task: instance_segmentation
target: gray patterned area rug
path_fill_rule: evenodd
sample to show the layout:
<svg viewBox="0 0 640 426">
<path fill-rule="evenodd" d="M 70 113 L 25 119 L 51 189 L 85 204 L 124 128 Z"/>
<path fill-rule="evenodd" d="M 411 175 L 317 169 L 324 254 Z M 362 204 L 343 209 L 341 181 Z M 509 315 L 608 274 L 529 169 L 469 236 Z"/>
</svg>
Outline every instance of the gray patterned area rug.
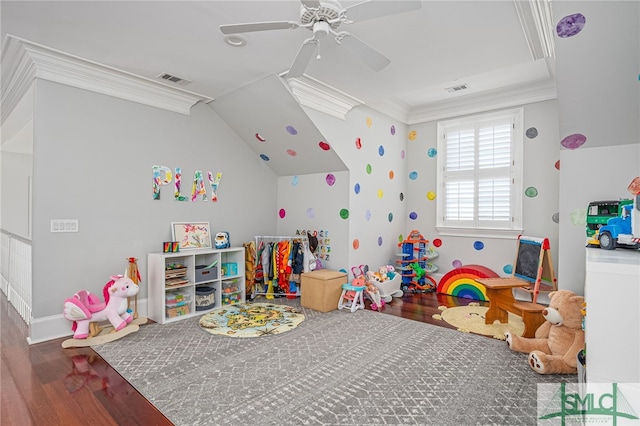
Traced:
<svg viewBox="0 0 640 426">
<path fill-rule="evenodd" d="M 123 339 L 93 348 L 144 396 L 176 425 L 512 425 L 536 425 L 537 383 L 577 382 L 577 376 L 540 376 L 528 368 L 526 355 L 512 352 L 503 341 L 435 326 L 368 310 L 320 312 L 300 307 L 307 319 L 294 330 L 284 334 L 248 339 L 237 339 L 209 334 L 198 327 L 198 317 L 163 325 L 156 324 L 141 326 L 139 331 Z"/>
</svg>

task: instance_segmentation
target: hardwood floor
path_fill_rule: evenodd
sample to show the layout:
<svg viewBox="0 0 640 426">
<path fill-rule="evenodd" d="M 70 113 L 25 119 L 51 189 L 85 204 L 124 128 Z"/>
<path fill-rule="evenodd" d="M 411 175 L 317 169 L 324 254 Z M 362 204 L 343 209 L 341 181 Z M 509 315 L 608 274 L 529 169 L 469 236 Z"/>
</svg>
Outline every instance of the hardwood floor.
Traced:
<svg viewBox="0 0 640 426">
<path fill-rule="evenodd" d="M 64 338 L 32 345 L 27 344 L 28 328 L 13 307 L 9 304 L 5 295 L 0 292 L 0 346 L 1 358 L 0 387 L 1 391 L 0 422 L 3 426 L 58 425 L 173 425 L 170 421 L 132 387 L 99 356 L 90 348 L 78 348 L 62 349 L 61 344 Z M 449 307 L 469 304 L 469 300 L 433 293 L 423 294 L 406 294 L 400 299 L 395 299 L 383 308 L 384 313 L 445 327 L 454 328 L 445 322 L 434 320 L 432 315 L 440 312 L 438 306 L 443 305 Z"/>
</svg>

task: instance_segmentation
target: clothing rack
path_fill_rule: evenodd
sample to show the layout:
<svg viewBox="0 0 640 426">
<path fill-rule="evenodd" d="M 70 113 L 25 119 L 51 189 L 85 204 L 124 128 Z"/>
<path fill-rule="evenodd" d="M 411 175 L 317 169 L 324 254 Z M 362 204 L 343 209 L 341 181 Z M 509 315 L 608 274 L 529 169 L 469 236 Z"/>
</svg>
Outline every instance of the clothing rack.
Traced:
<svg viewBox="0 0 640 426">
<path fill-rule="evenodd" d="M 306 262 L 306 253 L 308 250 L 308 240 L 306 235 L 298 235 L 294 236 L 255 236 L 256 252 L 256 259 L 255 270 L 257 271 L 260 264 L 264 269 L 262 253 L 265 247 L 261 248 L 261 244 L 265 245 L 273 243 L 279 243 L 285 241 L 290 241 L 292 245 L 291 250 L 293 249 L 293 242 L 300 241 L 303 245 L 303 252 L 305 256 L 302 263 Z M 269 284 L 268 271 L 263 270 L 263 279 L 261 284 L 256 280 L 252 287 L 253 289 L 251 296 L 252 301 L 257 296 L 264 296 L 269 299 L 270 298 L 280 297 L 284 296 L 290 298 L 294 298 L 300 296 L 300 285 L 298 281 L 295 292 L 285 291 L 268 291 Z M 289 286 L 291 282 L 290 278 L 292 273 L 287 274 L 286 288 L 290 288 Z"/>
</svg>

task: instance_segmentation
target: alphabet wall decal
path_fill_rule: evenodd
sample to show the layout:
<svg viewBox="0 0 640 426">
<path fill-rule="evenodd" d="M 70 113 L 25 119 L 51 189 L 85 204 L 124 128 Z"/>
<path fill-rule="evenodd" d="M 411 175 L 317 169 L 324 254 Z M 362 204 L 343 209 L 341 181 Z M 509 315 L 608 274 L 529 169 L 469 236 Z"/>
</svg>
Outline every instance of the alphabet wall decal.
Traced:
<svg viewBox="0 0 640 426">
<path fill-rule="evenodd" d="M 218 190 L 222 174 L 221 172 L 215 172 L 207 171 L 206 173 L 211 195 L 208 199 L 202 170 L 194 170 L 193 180 L 190 197 L 183 196 L 181 192 L 182 176 L 182 169 L 178 167 L 175 168 L 175 180 L 174 175 L 169 167 L 162 165 L 152 165 L 153 194 L 153 200 L 160 200 L 160 191 L 162 186 L 167 185 L 174 181 L 174 199 L 177 201 L 195 201 L 200 195 L 203 201 L 208 201 L 209 199 L 213 202 L 218 202 Z"/>
</svg>

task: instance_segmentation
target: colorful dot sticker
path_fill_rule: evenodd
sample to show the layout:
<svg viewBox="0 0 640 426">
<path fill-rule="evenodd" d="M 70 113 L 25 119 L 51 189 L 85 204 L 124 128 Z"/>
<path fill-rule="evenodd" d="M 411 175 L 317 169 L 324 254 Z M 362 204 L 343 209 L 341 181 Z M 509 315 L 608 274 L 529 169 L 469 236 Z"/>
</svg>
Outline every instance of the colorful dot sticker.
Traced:
<svg viewBox="0 0 640 426">
<path fill-rule="evenodd" d="M 269 161 L 270 160 L 268 156 L 265 154 L 260 154 L 260 158 L 265 161 Z"/>
<path fill-rule="evenodd" d="M 574 36 L 578 34 L 583 28 L 586 23 L 586 17 L 580 13 L 576 13 L 571 15 L 566 16 L 559 21 L 556 27 L 556 32 L 560 38 L 566 38 Z"/>
<path fill-rule="evenodd" d="M 288 155 L 293 157 L 297 156 L 297 152 L 295 150 L 291 149 L 287 149 L 286 152 Z"/>
<path fill-rule="evenodd" d="M 408 140 L 411 141 L 415 141 L 417 137 L 417 132 L 414 130 L 413 130 L 408 133 Z"/>
<path fill-rule="evenodd" d="M 557 160 L 554 165 L 554 167 L 558 170 L 560 170 L 560 160 Z"/>
<path fill-rule="evenodd" d="M 366 210 L 365 213 L 365 218 L 368 222 L 371 219 L 372 215 L 371 211 L 370 210 Z"/>
<path fill-rule="evenodd" d="M 286 130 L 289 134 L 293 135 L 297 135 L 298 131 L 293 126 L 289 125 L 287 127 L 286 125 Z"/>
<path fill-rule="evenodd" d="M 340 210 L 339 214 L 342 219 L 347 219 L 349 216 L 349 210 L 344 208 Z"/>
<path fill-rule="evenodd" d="M 538 194 L 538 190 L 534 187 L 529 187 L 525 189 L 525 195 L 528 197 L 532 198 L 537 196 Z"/>
<path fill-rule="evenodd" d="M 379 199 L 382 199 L 384 195 L 384 193 L 382 189 L 380 189 L 377 191 L 377 195 Z"/>
<path fill-rule="evenodd" d="M 432 243 L 433 243 L 433 244 L 436 248 L 441 247 L 442 243 L 442 240 L 438 238 L 434 239 Z"/>
<path fill-rule="evenodd" d="M 409 214 L 409 218 L 412 220 L 416 220 L 418 216 L 416 212 L 414 211 Z"/>
<path fill-rule="evenodd" d="M 513 266 L 510 264 L 506 264 L 508 265 L 504 265 L 503 270 L 504 273 L 508 275 L 511 275 L 513 270 Z"/>
<path fill-rule="evenodd" d="M 327 174 L 325 179 L 327 184 L 330 186 L 332 186 L 335 184 L 336 180 L 335 175 L 331 174 Z"/>
<path fill-rule="evenodd" d="M 265 142 L 266 140 L 266 139 L 262 137 L 259 133 L 256 133 L 255 136 L 257 140 L 261 142 Z"/>
<path fill-rule="evenodd" d="M 586 225 L 586 208 L 577 208 L 571 212 L 569 216 L 570 220 L 573 225 L 583 226 Z"/>
<path fill-rule="evenodd" d="M 428 191 L 426 196 L 428 200 L 434 200 L 436 197 L 436 193 L 432 191 Z"/>
<path fill-rule="evenodd" d="M 354 239 L 352 243 L 353 249 L 356 250 L 359 248 L 360 244 L 360 243 L 358 239 Z"/>
<path fill-rule="evenodd" d="M 372 168 L 371 164 L 367 164 L 366 167 L 366 172 L 367 174 L 371 174 L 372 170 Z"/>
<path fill-rule="evenodd" d="M 406 155 L 405 150 L 401 150 L 400 155 L 401 159 L 403 159 L 404 160 Z"/>
<path fill-rule="evenodd" d="M 292 186 L 294 186 L 298 185 L 299 181 L 299 179 L 297 175 L 292 177 L 292 181 L 291 182 Z"/>
<path fill-rule="evenodd" d="M 452 263 L 453 268 L 460 268 L 462 266 L 462 262 L 459 260 L 454 260 Z"/>
<path fill-rule="evenodd" d="M 320 141 L 319 144 L 320 149 L 326 151 L 330 150 L 330 145 L 327 143 L 323 141 Z"/>
<path fill-rule="evenodd" d="M 414 180 L 416 180 L 418 177 L 418 173 L 417 171 L 413 171 L 409 173 L 409 179 Z"/>
<path fill-rule="evenodd" d="M 385 151 L 383 146 L 381 144 L 378 149 L 378 152 L 379 156 L 384 156 Z"/>
<path fill-rule="evenodd" d="M 394 177 L 395 175 L 393 170 L 390 170 L 388 175 L 390 180 L 394 179 Z"/>
<path fill-rule="evenodd" d="M 534 127 L 530 127 L 532 128 L 527 129 L 525 134 L 529 139 L 533 139 L 538 136 L 538 132 L 536 128 Z"/>
<path fill-rule="evenodd" d="M 566 148 L 569 149 L 576 149 L 583 145 L 586 141 L 586 136 L 585 136 L 581 134 L 573 134 L 566 137 L 561 141 L 561 145 Z"/>
<path fill-rule="evenodd" d="M 379 236 L 377 240 L 378 246 L 382 246 L 383 242 L 383 240 L 382 236 Z"/>
<path fill-rule="evenodd" d="M 313 208 L 307 208 L 306 212 L 306 216 L 309 218 L 314 218 L 315 216 L 315 209 Z"/>
<path fill-rule="evenodd" d="M 286 215 L 286 210 L 284 209 L 280 209 L 279 212 L 279 216 L 280 218 L 284 218 Z"/>
<path fill-rule="evenodd" d="M 358 183 L 357 182 L 354 186 L 354 190 L 355 194 L 359 194 L 361 190 L 360 184 Z"/>
<path fill-rule="evenodd" d="M 404 241 L 404 238 L 402 234 L 399 234 L 398 238 L 398 242 L 401 243 Z"/>
<path fill-rule="evenodd" d="M 366 120 L 366 126 L 369 128 L 371 128 L 373 122 L 371 118 L 372 117 L 367 117 Z"/>
<path fill-rule="evenodd" d="M 559 212 L 556 212 L 552 217 L 552 221 L 555 223 L 559 223 L 560 217 L 560 216 Z"/>
<path fill-rule="evenodd" d="M 388 215 L 388 222 L 392 222 L 393 220 L 393 214 L 391 211 Z"/>
<path fill-rule="evenodd" d="M 390 129 L 390 131 L 391 135 L 395 135 L 396 134 L 396 130 L 394 125 L 392 125 Z"/>
<path fill-rule="evenodd" d="M 404 199 L 404 194 L 401 192 L 400 191 L 399 197 L 400 201 L 403 201 Z"/>
<path fill-rule="evenodd" d="M 480 241 L 475 241 L 473 245 L 474 249 L 479 251 L 483 249 L 484 247 L 484 243 Z"/>
<path fill-rule="evenodd" d="M 436 156 L 437 154 L 437 149 L 433 147 L 432 147 L 428 149 L 427 153 L 428 157 L 432 158 Z"/>
<path fill-rule="evenodd" d="M 356 149 L 361 149 L 362 147 L 362 143 L 360 138 L 358 138 L 360 137 L 356 138 L 355 143 Z"/>
</svg>

